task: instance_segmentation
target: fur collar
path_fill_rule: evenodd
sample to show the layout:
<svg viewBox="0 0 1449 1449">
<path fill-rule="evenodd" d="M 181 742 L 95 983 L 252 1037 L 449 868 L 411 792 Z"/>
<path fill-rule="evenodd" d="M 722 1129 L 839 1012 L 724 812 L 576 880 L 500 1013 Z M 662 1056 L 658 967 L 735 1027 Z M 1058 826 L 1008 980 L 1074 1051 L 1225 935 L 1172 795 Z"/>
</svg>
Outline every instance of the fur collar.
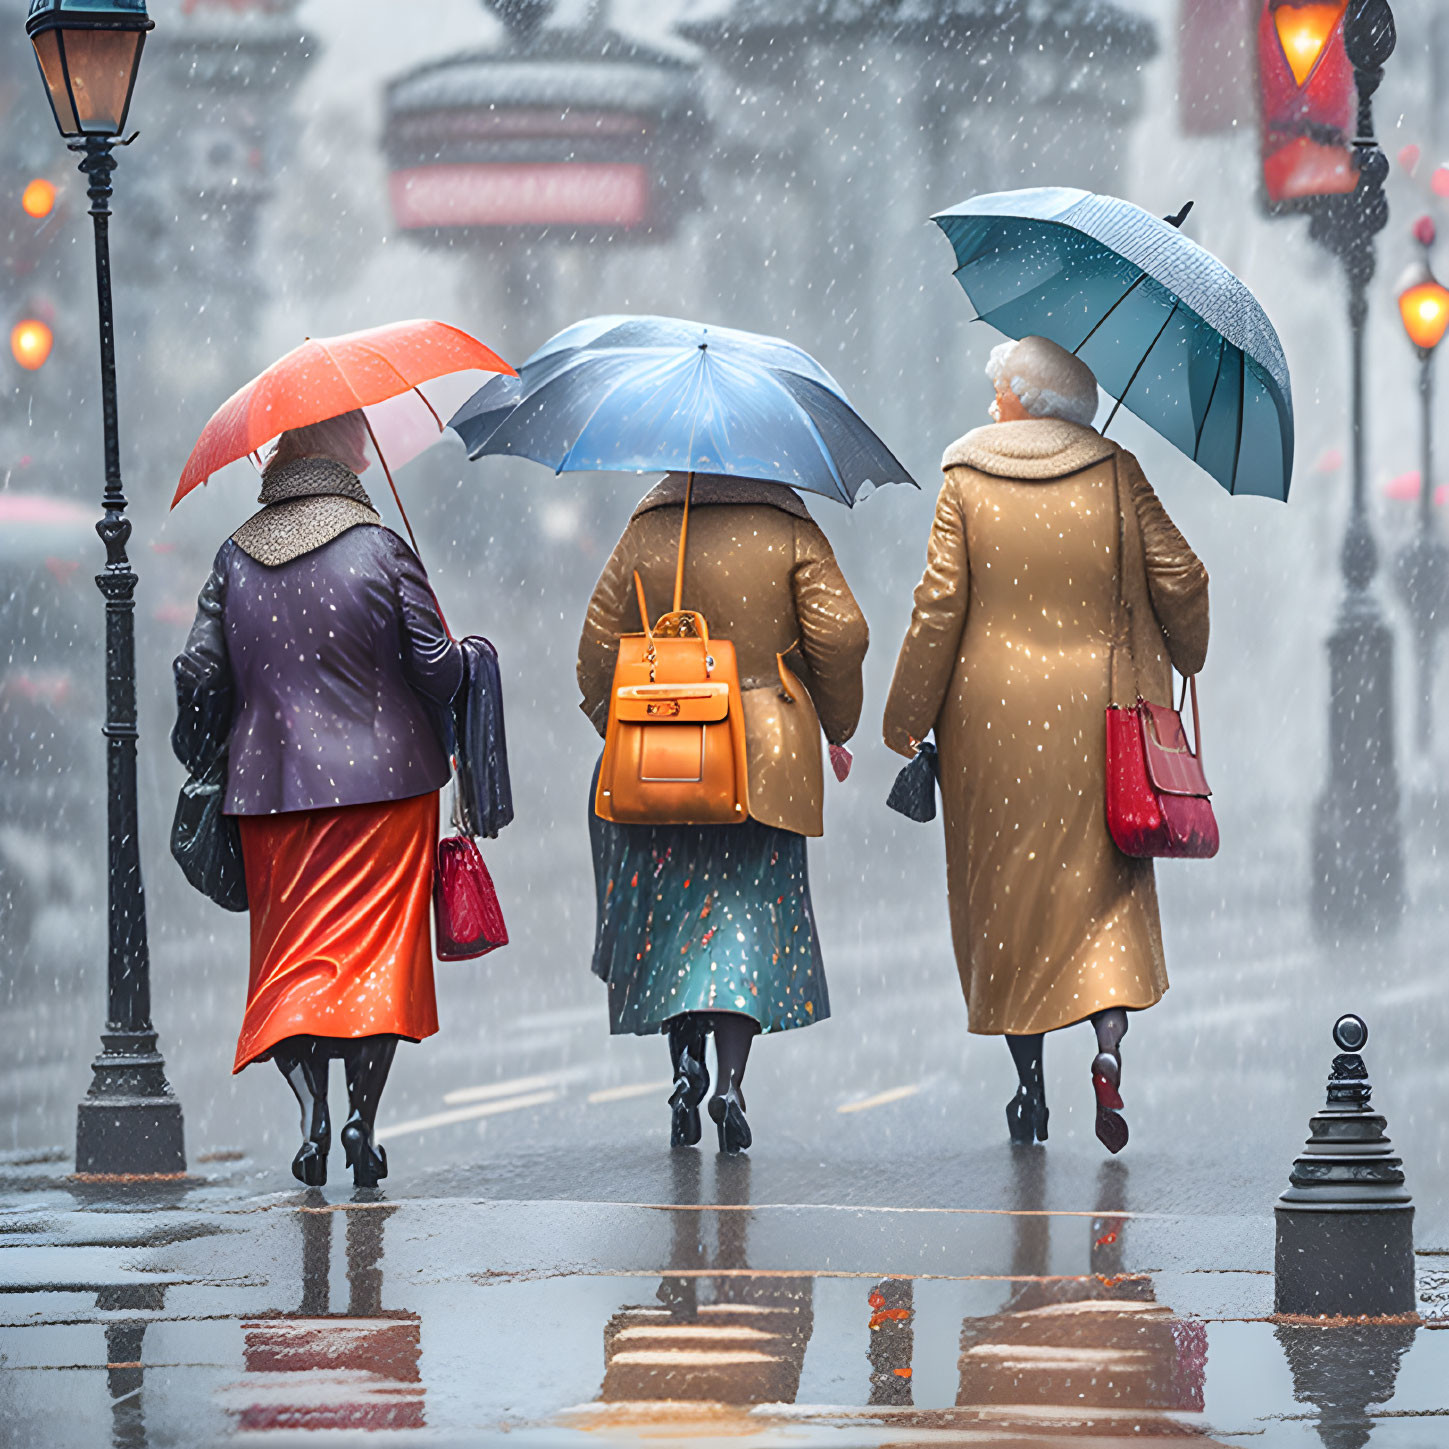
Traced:
<svg viewBox="0 0 1449 1449">
<path fill-rule="evenodd" d="M 271 505 L 303 497 L 338 496 L 351 499 L 369 508 L 371 503 L 356 474 L 336 460 L 322 457 L 305 457 L 267 468 L 262 475 L 262 488 L 258 501 L 264 505 Z"/>
<path fill-rule="evenodd" d="M 1033 419 L 980 426 L 952 443 L 943 454 L 942 469 L 965 466 L 990 475 L 1019 480 L 1046 480 L 1070 475 L 1114 455 L 1118 447 L 1091 428 L 1059 419 Z"/>
<path fill-rule="evenodd" d="M 810 515 L 798 494 L 786 485 L 721 475 L 696 473 L 691 497 L 691 507 L 721 504 L 759 505 L 773 507 L 809 522 Z M 634 519 L 656 508 L 684 505 L 687 474 L 670 473 L 645 495 L 634 511 Z"/>
<path fill-rule="evenodd" d="M 360 525 L 381 525 L 381 518 L 369 506 L 353 498 L 328 494 L 297 497 L 270 504 L 245 522 L 232 536 L 237 545 L 253 559 L 267 567 L 278 567 L 323 546 L 350 529 Z"/>
</svg>

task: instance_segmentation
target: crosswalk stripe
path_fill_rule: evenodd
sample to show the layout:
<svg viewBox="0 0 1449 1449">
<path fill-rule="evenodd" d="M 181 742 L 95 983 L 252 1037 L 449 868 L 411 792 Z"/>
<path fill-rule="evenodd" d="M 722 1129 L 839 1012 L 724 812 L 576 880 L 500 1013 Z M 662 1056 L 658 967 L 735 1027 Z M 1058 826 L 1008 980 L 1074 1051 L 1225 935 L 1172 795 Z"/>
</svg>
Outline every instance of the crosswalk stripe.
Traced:
<svg viewBox="0 0 1449 1449">
<path fill-rule="evenodd" d="M 457 1089 L 444 1094 L 443 1101 L 450 1106 L 531 1092 L 558 1085 L 562 1079 L 563 1073 L 550 1073 L 501 1081 L 474 1087 Z"/>
<path fill-rule="evenodd" d="M 591 1105 L 622 1101 L 667 1091 L 670 1085 L 667 1081 L 652 1082 L 632 1084 L 600 1089 L 589 1094 L 586 1100 Z"/>
<path fill-rule="evenodd" d="M 836 1112 L 843 1114 L 858 1112 L 893 1103 L 915 1095 L 920 1091 L 920 1084 L 916 1084 L 889 1089 L 868 1098 L 839 1105 Z"/>
<path fill-rule="evenodd" d="M 548 1090 L 458 1108 L 377 1128 L 376 1137 L 390 1139 L 398 1136 L 531 1107 L 540 1106 L 557 1100 L 561 1094 L 555 1090 Z"/>
</svg>

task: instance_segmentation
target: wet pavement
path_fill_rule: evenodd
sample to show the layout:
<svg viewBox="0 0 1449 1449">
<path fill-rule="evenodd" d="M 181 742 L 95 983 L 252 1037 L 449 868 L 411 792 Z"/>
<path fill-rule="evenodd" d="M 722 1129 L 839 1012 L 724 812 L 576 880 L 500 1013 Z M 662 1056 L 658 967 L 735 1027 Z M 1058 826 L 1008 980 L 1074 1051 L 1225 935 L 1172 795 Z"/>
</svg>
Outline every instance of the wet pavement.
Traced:
<svg viewBox="0 0 1449 1449">
<path fill-rule="evenodd" d="M 346 1444 L 608 1443 L 1121 1445 L 1150 1438 L 1197 1438 L 1199 1442 L 1430 1449 L 1449 1437 L 1449 1258 L 1419 1257 L 1422 1323 L 1326 1327 L 1272 1323 L 1272 1215 L 1136 1211 L 1131 1163 L 1098 1163 L 1090 1196 L 1077 1207 L 1052 1207 L 1058 1163 L 1041 1150 L 998 1149 L 997 1175 L 1012 1201 L 974 1209 L 770 1201 L 768 1165 L 693 1151 L 663 1154 L 662 1192 L 651 1201 L 504 1198 L 455 1169 L 446 1196 L 347 1190 L 268 1190 L 272 1170 L 234 1161 L 152 1196 L 68 1183 L 63 1162 L 7 1161 L 0 1183 L 0 1443 L 139 1446 Z"/>
<path fill-rule="evenodd" d="M 834 926 L 827 944 L 834 1019 L 756 1047 L 747 1084 L 755 1145 L 746 1159 L 719 1159 L 709 1130 L 699 1151 L 669 1152 L 663 1042 L 608 1038 L 601 989 L 586 971 L 589 912 L 555 913 L 552 945 L 528 934 L 551 904 L 536 899 L 507 954 L 438 971 L 444 1032 L 422 1047 L 402 1047 L 379 1119 L 393 1172 L 377 1193 L 353 1193 L 334 1152 L 332 1183 L 308 1195 L 288 1175 L 297 1124 L 289 1093 L 272 1070 L 228 1074 L 245 960 L 244 937 L 157 936 L 156 1013 L 169 1070 L 185 1108 L 192 1179 L 155 1200 L 69 1183 L 67 1153 L 38 1150 L 69 1139 L 100 1012 L 84 993 L 12 970 L 6 986 L 26 1028 L 0 1082 L 13 1113 L 15 1151 L 0 1155 L 0 1445 L 133 1446 L 593 1443 L 1122 1445 L 1155 1437 L 1221 1444 L 1440 1449 L 1449 1439 L 1449 1176 L 1440 1105 L 1449 1082 L 1441 944 L 1449 924 L 1427 877 L 1398 942 L 1333 950 L 1313 941 L 1285 868 L 1249 883 L 1163 869 L 1173 991 L 1134 1023 L 1124 1046 L 1129 1149 L 1108 1161 L 1092 1135 L 1089 1029 L 1053 1035 L 1046 1050 L 1052 1138 L 1045 1149 L 1011 1150 L 1001 1114 L 1014 1077 L 999 1041 L 968 1037 L 939 900 L 891 937 Z M 1272 1323 L 1273 1203 L 1324 1091 L 1333 1018 L 1346 1009 L 1369 1018 L 1368 1069 L 1416 1198 L 1421 1323 L 1330 1328 Z M 853 887 L 822 851 L 818 896 L 844 898 Z"/>
</svg>

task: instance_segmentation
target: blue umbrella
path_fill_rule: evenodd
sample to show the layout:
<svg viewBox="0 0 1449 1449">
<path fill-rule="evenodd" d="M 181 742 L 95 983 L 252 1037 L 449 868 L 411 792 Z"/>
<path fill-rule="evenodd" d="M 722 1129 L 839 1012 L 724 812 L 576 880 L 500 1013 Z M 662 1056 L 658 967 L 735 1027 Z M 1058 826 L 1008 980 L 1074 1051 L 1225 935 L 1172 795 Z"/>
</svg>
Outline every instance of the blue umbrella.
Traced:
<svg viewBox="0 0 1449 1449">
<path fill-rule="evenodd" d="M 659 316 L 603 316 L 577 322 L 545 343 L 502 388 L 486 383 L 450 421 L 473 456 L 519 454 L 562 471 L 661 471 L 712 473 L 784 484 L 853 504 L 862 485 L 915 481 L 850 405 L 838 383 L 809 354 L 782 339 Z"/>
<path fill-rule="evenodd" d="M 952 243 L 958 264 L 955 274 L 980 318 L 1010 336 L 1040 335 L 1079 355 L 1105 390 L 1207 471 L 1228 491 L 1287 499 L 1293 459 L 1293 420 L 1289 372 L 1277 334 L 1254 295 L 1227 267 L 1177 229 L 1187 212 L 1167 222 L 1124 200 L 1068 188 L 1034 188 L 974 197 L 933 217 Z"/>
</svg>

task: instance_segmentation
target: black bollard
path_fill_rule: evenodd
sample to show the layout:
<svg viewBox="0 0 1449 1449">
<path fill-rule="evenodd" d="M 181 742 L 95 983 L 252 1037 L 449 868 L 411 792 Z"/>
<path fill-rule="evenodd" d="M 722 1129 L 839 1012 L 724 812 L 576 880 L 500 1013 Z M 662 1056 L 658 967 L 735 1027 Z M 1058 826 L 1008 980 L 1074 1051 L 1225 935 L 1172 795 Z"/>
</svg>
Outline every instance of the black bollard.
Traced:
<svg viewBox="0 0 1449 1449">
<path fill-rule="evenodd" d="M 1325 1108 L 1311 1118 L 1309 1140 L 1292 1167 L 1289 1188 L 1276 1203 L 1275 1312 L 1280 1315 L 1338 1317 L 1408 1315 L 1415 1311 L 1412 1199 L 1406 1189 L 1402 1164 L 1385 1134 L 1386 1118 L 1370 1110 L 1371 1087 L 1361 1053 L 1369 1031 L 1360 1017 L 1346 1014 L 1334 1025 L 1333 1038 L 1341 1053 L 1333 1058 Z"/>
</svg>

